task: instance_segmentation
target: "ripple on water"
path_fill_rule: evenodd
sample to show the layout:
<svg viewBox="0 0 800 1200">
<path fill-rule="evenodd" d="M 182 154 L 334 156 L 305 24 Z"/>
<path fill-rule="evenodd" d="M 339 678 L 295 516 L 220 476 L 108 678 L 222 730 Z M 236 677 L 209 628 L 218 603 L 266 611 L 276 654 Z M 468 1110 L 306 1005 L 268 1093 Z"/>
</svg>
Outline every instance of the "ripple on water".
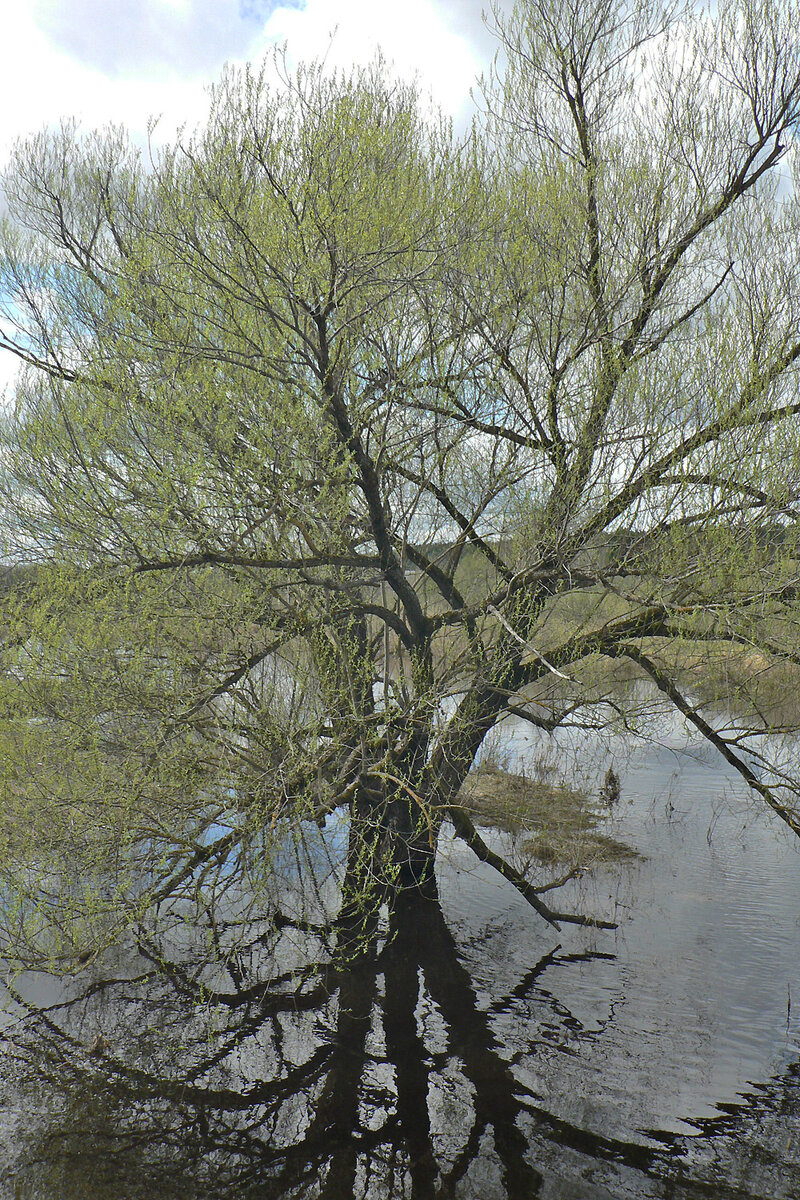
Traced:
<svg viewBox="0 0 800 1200">
<path fill-rule="evenodd" d="M 558 935 L 566 950 L 589 945 L 616 952 L 614 962 L 594 959 L 582 971 L 559 971 L 557 960 L 542 974 L 519 1009 L 493 1014 L 499 1028 L 516 1020 L 526 1020 L 531 1049 L 519 1066 L 544 1094 L 551 1112 L 601 1132 L 645 1138 L 644 1130 L 687 1131 L 747 1090 L 752 1081 L 766 1078 L 794 1058 L 800 1039 L 800 929 L 796 899 L 800 892 L 800 855 L 772 814 L 753 803 L 741 778 L 711 749 L 687 742 L 686 730 L 675 724 L 659 744 L 615 754 L 615 743 L 582 741 L 580 757 L 565 743 L 565 773 L 570 783 L 586 782 L 587 763 L 594 763 L 596 781 L 611 758 L 622 778 L 622 800 L 609 819 L 608 832 L 638 848 L 646 861 L 602 870 L 594 894 L 601 898 L 603 876 L 627 905 L 617 937 L 572 929 Z M 463 933 L 477 945 L 482 927 L 492 931 L 495 949 L 485 980 L 496 979 L 497 962 L 510 947 L 518 976 L 525 968 L 513 946 L 544 953 L 550 931 L 542 932 L 510 889 L 494 884 L 457 852 L 452 879 L 444 888 Z M 505 744 L 513 767 L 532 770 L 545 745 L 521 723 L 509 722 Z M 487 961 L 484 947 L 474 955 L 478 976 Z M 582 899 L 591 906 L 592 888 Z M 627 892 L 624 878 L 636 881 Z"/>
</svg>

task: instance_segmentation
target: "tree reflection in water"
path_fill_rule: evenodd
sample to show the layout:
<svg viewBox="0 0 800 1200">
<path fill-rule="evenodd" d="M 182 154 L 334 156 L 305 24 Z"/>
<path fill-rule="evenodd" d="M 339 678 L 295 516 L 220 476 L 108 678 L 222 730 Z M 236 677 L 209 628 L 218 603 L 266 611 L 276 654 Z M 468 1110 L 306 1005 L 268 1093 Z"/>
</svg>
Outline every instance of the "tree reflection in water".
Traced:
<svg viewBox="0 0 800 1200">
<path fill-rule="evenodd" d="M 532 966 L 511 991 L 484 1008 L 433 890 L 402 893 L 389 917 L 377 918 L 369 931 L 354 913 L 351 929 L 339 922 L 334 947 L 324 926 L 293 922 L 277 913 L 255 925 L 241 920 L 163 918 L 160 928 L 141 931 L 123 969 L 98 971 L 46 1005 L 41 999 L 42 978 L 22 977 L 10 985 L 21 1019 L 5 1032 L 8 1061 L 18 1089 L 14 1160 L 6 1159 L 6 1179 L 15 1197 L 42 1200 L 138 1200 L 311 1197 L 328 1200 L 452 1197 L 521 1200 L 557 1195 L 558 1161 L 571 1157 L 584 1184 L 568 1194 L 583 1197 L 724 1195 L 709 1183 L 685 1181 L 686 1144 L 679 1139 L 633 1143 L 604 1138 L 552 1116 L 526 1079 L 525 1065 L 548 1023 L 567 1051 L 603 1031 L 585 1029 L 543 986 L 547 969 L 610 955 L 549 953 Z M 731 1113 L 724 1129 L 702 1131 L 707 1140 L 720 1135 L 739 1145 Z M 533 1001 L 548 1006 L 548 1022 L 524 1022 Z M 501 1044 L 496 1019 L 517 1019 L 514 1036 Z M 759 1092 L 760 1124 L 771 1093 Z"/>
</svg>

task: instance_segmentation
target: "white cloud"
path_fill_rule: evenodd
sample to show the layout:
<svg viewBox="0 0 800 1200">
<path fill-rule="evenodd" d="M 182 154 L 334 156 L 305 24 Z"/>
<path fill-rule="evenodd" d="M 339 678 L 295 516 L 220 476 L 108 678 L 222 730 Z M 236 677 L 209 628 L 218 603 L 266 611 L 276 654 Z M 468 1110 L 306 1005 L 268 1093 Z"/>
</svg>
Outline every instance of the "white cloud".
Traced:
<svg viewBox="0 0 800 1200">
<path fill-rule="evenodd" d="M 180 124 L 194 125 L 202 119 L 207 103 L 204 86 L 218 77 L 224 60 L 257 60 L 274 45 L 286 42 L 292 62 L 327 55 L 331 66 L 370 62 L 379 46 L 396 73 L 406 77 L 416 72 L 435 101 L 456 117 L 469 107 L 468 93 L 485 57 L 485 46 L 478 43 L 474 0 L 405 0 L 402 5 L 363 0 L 290 0 L 292 7 L 275 7 L 276 0 L 124 0 L 120 5 L 97 0 L 19 0 L 5 9 L 0 47 L 0 163 L 6 160 L 13 140 L 74 115 L 86 127 L 122 122 L 141 141 L 150 116 L 162 115 L 161 134 L 166 137 Z M 122 34 L 121 16 L 128 13 Z"/>
<path fill-rule="evenodd" d="M 149 115 L 164 114 L 165 123 L 174 127 L 186 121 L 193 123 L 203 114 L 206 102 L 202 80 L 170 74 L 160 79 L 133 76 L 116 77 L 83 63 L 58 48 L 36 23 L 32 7 L 28 3 L 10 6 L 4 17 L 3 37 L 0 41 L 0 162 L 5 162 L 15 138 L 39 131 L 44 125 L 56 125 L 65 117 L 77 117 L 85 127 L 101 126 L 110 122 L 127 124 L 135 134 L 143 138 Z"/>
<path fill-rule="evenodd" d="M 87 66 L 120 76 L 138 74 L 157 78 L 165 72 L 186 77 L 200 77 L 216 71 L 226 57 L 245 54 L 259 26 L 280 0 L 262 0 L 267 7 L 253 7 L 252 0 L 129 0 L 111 5 L 107 0 L 36 0 L 34 11 L 36 22 L 55 45 Z"/>
<path fill-rule="evenodd" d="M 431 93 L 435 102 L 455 117 L 468 105 L 469 90 L 481 68 L 478 52 L 467 36 L 458 31 L 440 8 L 427 0 L 404 0 L 403 4 L 370 3 L 363 0 L 309 0 L 302 9 L 276 11 L 265 25 L 265 43 L 286 41 L 292 61 L 325 57 L 331 65 L 345 67 L 354 63 L 364 64 L 372 60 L 379 48 L 398 75 L 408 78 L 415 73 L 419 75 L 423 88 Z"/>
</svg>

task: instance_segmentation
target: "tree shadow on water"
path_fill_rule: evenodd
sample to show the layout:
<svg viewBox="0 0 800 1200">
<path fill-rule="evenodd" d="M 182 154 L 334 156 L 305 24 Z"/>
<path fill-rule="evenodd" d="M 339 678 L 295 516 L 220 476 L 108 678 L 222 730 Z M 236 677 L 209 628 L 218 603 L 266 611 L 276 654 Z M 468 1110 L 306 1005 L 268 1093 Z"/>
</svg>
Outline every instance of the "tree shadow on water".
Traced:
<svg viewBox="0 0 800 1200">
<path fill-rule="evenodd" d="M 509 993 L 484 1008 L 432 886 L 428 894 L 401 892 L 390 915 L 351 939 L 340 927 L 338 943 L 358 947 L 347 961 L 324 952 L 325 930 L 277 917 L 228 941 L 218 920 L 212 939 L 193 926 L 194 943 L 214 947 L 202 961 L 173 938 L 142 933 L 124 960 L 73 983 L 48 1003 L 30 1001 L 40 981 L 19 978 L 11 987 L 20 1017 L 5 1033 L 7 1111 L 14 1126 L 4 1164 L 7 1195 L 24 1200 L 224 1200 L 306 1200 L 426 1200 L 430 1197 L 529 1200 L 551 1194 L 560 1156 L 571 1157 L 619 1185 L 588 1184 L 568 1194 L 583 1197 L 712 1195 L 703 1187 L 667 1183 L 686 1147 L 604 1138 L 552 1115 L 515 1063 L 537 1051 L 535 1022 L 503 1041 L 496 1029 L 497 1017 L 519 1015 L 521 1002 L 544 1004 L 550 1028 L 557 1022 L 572 1047 L 596 1036 L 542 986 L 547 970 L 611 956 L 553 950 L 532 965 Z"/>
</svg>

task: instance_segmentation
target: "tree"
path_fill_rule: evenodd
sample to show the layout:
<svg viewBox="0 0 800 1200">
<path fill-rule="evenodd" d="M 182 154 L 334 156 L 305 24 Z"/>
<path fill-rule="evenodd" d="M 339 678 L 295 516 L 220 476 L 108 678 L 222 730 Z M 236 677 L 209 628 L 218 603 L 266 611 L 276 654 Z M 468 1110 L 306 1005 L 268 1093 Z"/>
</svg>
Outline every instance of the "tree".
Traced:
<svg viewBox="0 0 800 1200">
<path fill-rule="evenodd" d="M 26 817 L 10 833 L 19 889 L 27 888 L 26 833 L 57 846 L 88 841 L 104 888 L 113 872 L 129 910 L 187 892 L 269 886 L 294 836 L 348 814 L 340 944 L 358 946 L 381 904 L 407 886 L 429 887 L 442 823 L 513 883 L 548 922 L 608 923 L 552 908 L 544 895 L 564 879 L 537 881 L 492 849 L 457 796 L 486 735 L 511 712 L 548 731 L 571 721 L 627 720 L 614 667 L 630 663 L 722 753 L 798 836 L 797 783 L 780 757 L 768 772 L 763 744 L 776 732 L 760 686 L 720 728 L 703 664 L 725 664 L 743 688 L 756 658 L 771 682 L 795 679 L 800 322 L 796 133 L 800 116 L 800 59 L 795 8 L 781 0 L 734 0 L 710 16 L 634 0 L 540 2 L 496 23 L 506 66 L 486 84 L 484 113 L 463 142 L 379 67 L 338 78 L 308 67 L 270 87 L 266 72 L 229 72 L 214 90 L 207 128 L 143 160 L 118 130 L 81 139 L 70 125 L 19 147 L 7 175 L 3 261 L 4 345 L 25 363 L 4 441 L 7 556 L 33 568 L 5 602 L 5 807 Z M 38 938 L 16 903 L 17 936 Z"/>
</svg>

